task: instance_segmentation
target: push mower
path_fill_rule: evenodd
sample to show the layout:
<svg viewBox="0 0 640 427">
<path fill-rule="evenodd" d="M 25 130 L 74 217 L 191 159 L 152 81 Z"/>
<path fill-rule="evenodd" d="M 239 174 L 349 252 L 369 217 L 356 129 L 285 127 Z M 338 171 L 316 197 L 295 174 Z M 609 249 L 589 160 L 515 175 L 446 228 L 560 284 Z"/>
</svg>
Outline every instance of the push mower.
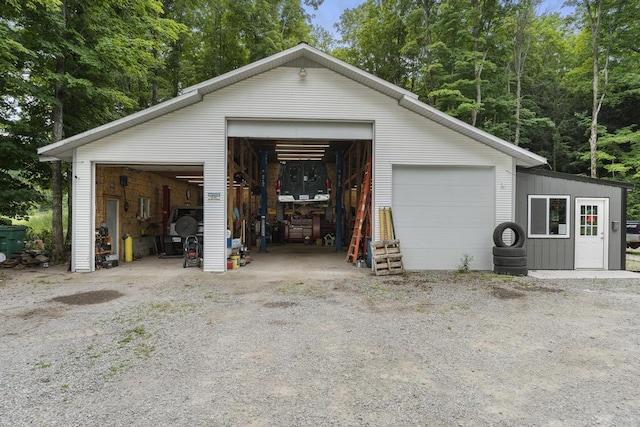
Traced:
<svg viewBox="0 0 640 427">
<path fill-rule="evenodd" d="M 193 235 L 188 235 L 185 239 L 183 247 L 183 268 L 190 267 L 201 267 L 201 248 L 197 236 Z"/>
</svg>

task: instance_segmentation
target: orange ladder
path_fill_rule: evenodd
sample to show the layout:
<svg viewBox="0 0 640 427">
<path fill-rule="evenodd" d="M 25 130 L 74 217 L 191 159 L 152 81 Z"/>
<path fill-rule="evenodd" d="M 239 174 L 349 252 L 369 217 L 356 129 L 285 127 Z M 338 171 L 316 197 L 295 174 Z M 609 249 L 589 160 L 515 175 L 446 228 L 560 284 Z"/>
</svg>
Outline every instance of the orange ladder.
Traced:
<svg viewBox="0 0 640 427">
<path fill-rule="evenodd" d="M 369 159 L 366 166 L 363 185 L 358 206 L 354 227 L 346 261 L 356 265 L 361 244 L 362 232 L 363 224 L 368 210 L 371 181 L 371 160 Z"/>
</svg>

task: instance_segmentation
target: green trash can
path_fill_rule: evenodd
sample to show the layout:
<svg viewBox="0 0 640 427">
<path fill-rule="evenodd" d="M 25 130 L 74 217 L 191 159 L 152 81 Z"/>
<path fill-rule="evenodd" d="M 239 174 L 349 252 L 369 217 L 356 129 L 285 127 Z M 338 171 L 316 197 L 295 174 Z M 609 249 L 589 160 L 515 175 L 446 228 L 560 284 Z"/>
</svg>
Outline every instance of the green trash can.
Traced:
<svg viewBox="0 0 640 427">
<path fill-rule="evenodd" d="M 3 253 L 7 258 L 11 258 L 14 252 L 20 252 L 23 250 L 27 227 L 25 226 L 0 226 L 0 253 Z"/>
</svg>

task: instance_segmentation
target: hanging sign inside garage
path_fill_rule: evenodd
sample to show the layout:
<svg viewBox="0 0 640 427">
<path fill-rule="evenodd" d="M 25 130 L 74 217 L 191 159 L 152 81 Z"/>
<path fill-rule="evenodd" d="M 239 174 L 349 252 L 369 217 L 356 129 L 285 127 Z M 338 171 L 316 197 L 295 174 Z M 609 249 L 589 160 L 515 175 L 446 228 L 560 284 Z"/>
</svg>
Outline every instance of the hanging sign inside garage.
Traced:
<svg viewBox="0 0 640 427">
<path fill-rule="evenodd" d="M 221 200 L 221 193 L 219 192 L 209 192 L 207 193 L 208 197 L 208 200 L 211 201 L 217 201 Z"/>
</svg>

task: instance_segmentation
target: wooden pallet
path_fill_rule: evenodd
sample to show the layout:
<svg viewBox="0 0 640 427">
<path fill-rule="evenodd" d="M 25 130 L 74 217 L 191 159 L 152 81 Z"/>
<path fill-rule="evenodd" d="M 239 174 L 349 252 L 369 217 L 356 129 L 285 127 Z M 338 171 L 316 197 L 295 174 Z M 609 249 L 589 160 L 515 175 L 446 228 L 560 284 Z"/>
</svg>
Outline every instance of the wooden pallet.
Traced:
<svg viewBox="0 0 640 427">
<path fill-rule="evenodd" d="M 400 274 L 404 272 L 402 257 L 399 240 L 395 239 L 396 240 L 387 240 L 372 242 L 370 243 L 371 247 L 372 261 L 374 271 L 376 275 L 381 275 Z"/>
</svg>

